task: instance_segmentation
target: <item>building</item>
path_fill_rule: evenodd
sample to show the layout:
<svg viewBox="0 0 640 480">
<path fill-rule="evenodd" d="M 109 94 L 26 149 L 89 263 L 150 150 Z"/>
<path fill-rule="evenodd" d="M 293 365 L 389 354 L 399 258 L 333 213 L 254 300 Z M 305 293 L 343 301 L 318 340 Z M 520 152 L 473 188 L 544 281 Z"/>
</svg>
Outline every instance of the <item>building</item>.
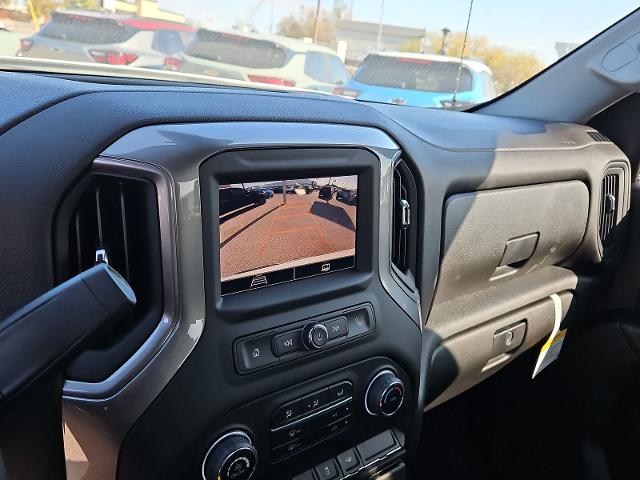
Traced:
<svg viewBox="0 0 640 480">
<path fill-rule="evenodd" d="M 379 24 L 375 23 L 356 21 L 345 19 L 339 21 L 337 25 L 337 41 L 346 43 L 345 63 L 352 65 L 356 65 L 362 62 L 366 55 L 376 50 L 378 40 Z M 395 51 L 400 50 L 402 46 L 408 42 L 419 40 L 425 42 L 425 29 L 420 29 L 382 24 L 381 51 Z"/>
<path fill-rule="evenodd" d="M 103 0 L 102 5 L 104 9 L 117 13 L 127 13 L 138 14 L 139 16 L 176 22 L 185 23 L 185 16 L 180 13 L 162 9 L 158 4 L 157 0 Z"/>
</svg>

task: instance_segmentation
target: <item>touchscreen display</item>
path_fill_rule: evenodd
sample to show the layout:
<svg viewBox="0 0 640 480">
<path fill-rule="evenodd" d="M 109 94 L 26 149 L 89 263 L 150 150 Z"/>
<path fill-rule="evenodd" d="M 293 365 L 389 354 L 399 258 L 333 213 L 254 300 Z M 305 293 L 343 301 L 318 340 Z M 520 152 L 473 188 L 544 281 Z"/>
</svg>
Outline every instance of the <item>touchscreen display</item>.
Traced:
<svg viewBox="0 0 640 480">
<path fill-rule="evenodd" d="M 358 175 L 348 176 L 309 178 L 262 182 L 222 184 L 219 191 L 220 259 L 222 294 L 226 295 L 355 267 L 356 226 L 358 197 Z"/>
</svg>

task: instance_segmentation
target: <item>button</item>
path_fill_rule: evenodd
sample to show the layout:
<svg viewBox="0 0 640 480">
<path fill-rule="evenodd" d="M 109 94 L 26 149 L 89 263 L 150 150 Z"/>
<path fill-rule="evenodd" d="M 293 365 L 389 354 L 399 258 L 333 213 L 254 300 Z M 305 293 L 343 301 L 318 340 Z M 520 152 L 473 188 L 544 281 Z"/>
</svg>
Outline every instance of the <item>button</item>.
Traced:
<svg viewBox="0 0 640 480">
<path fill-rule="evenodd" d="M 302 330 L 301 337 L 302 342 L 305 348 L 309 350 L 316 350 L 322 348 L 328 340 L 328 333 L 326 328 L 324 325 L 314 321 L 310 321 L 305 324 Z"/>
<path fill-rule="evenodd" d="M 328 404 L 328 389 L 325 389 L 315 392 L 306 396 L 301 398 L 302 413 L 306 413 L 314 411 Z"/>
<path fill-rule="evenodd" d="M 300 330 L 298 330 L 279 335 L 277 335 L 274 340 L 275 354 L 279 356 L 294 352 L 300 350 L 302 347 L 300 336 Z"/>
<path fill-rule="evenodd" d="M 314 440 L 322 440 L 330 436 L 340 433 L 344 430 L 351 424 L 352 418 L 353 417 L 349 416 L 331 424 L 324 427 L 318 430 L 312 435 L 309 437 L 305 437 L 305 441 L 307 438 L 311 438 Z"/>
<path fill-rule="evenodd" d="M 526 322 L 523 321 L 516 325 L 495 333 L 493 341 L 493 355 L 495 356 L 512 351 L 519 347 L 522 343 L 526 332 Z"/>
<path fill-rule="evenodd" d="M 338 384 L 329 387 L 329 402 L 337 401 L 342 400 L 353 395 L 353 385 L 350 381 L 345 381 Z"/>
<path fill-rule="evenodd" d="M 344 418 L 330 425 L 326 428 L 326 435 L 332 435 L 336 433 L 337 433 L 350 425 L 351 421 L 351 416 Z"/>
<path fill-rule="evenodd" d="M 383 457 L 396 446 L 395 438 L 390 430 L 387 430 L 358 445 L 357 448 L 359 454 L 365 464 L 366 464 Z"/>
<path fill-rule="evenodd" d="M 281 406 L 273 413 L 272 418 L 272 425 L 274 428 L 288 423 L 297 417 L 301 414 L 301 406 L 300 399 L 296 400 L 288 403 Z"/>
<path fill-rule="evenodd" d="M 349 415 L 352 413 L 352 402 L 348 402 L 345 404 L 337 407 L 331 410 L 325 414 L 326 418 L 326 423 L 330 423 L 340 419 Z"/>
<path fill-rule="evenodd" d="M 289 443 L 272 449 L 272 454 L 274 458 L 280 458 L 284 456 L 293 454 L 305 447 L 306 443 L 301 440 L 296 440 Z"/>
<path fill-rule="evenodd" d="M 345 417 L 352 413 L 352 401 L 347 403 L 330 409 L 307 420 L 310 425 L 311 430 L 319 429 L 327 426 L 332 423 Z"/>
<path fill-rule="evenodd" d="M 346 317 L 343 316 L 333 320 L 325 322 L 324 324 L 328 332 L 328 340 L 331 340 L 335 338 L 347 336 L 347 330 Z"/>
<path fill-rule="evenodd" d="M 348 333 L 347 337 L 350 338 L 367 332 L 373 328 L 372 320 L 368 309 L 362 308 L 345 314 L 347 321 L 347 329 Z"/>
<path fill-rule="evenodd" d="M 335 463 L 334 459 L 330 459 L 326 461 L 315 467 L 315 471 L 319 479 L 324 480 L 332 480 L 338 478 L 338 472 Z"/>
<path fill-rule="evenodd" d="M 358 469 L 361 464 L 359 459 L 356 454 L 355 449 L 351 448 L 336 457 L 338 462 L 344 473 L 350 473 Z"/>
<path fill-rule="evenodd" d="M 316 348 L 320 348 L 325 345 L 329 338 L 327 328 L 321 325 L 315 325 L 311 330 L 309 334 L 310 341 Z"/>
<path fill-rule="evenodd" d="M 287 443 L 292 441 L 297 440 L 310 433 L 310 425 L 306 422 L 302 421 L 293 425 L 287 426 L 282 428 L 275 432 L 272 432 L 272 441 L 273 445 L 279 445 Z"/>
<path fill-rule="evenodd" d="M 315 477 L 312 470 L 308 470 L 294 477 L 292 480 L 315 480 Z"/>
<path fill-rule="evenodd" d="M 237 352 L 237 359 L 241 370 L 249 370 L 265 366 L 277 362 L 278 358 L 273 355 L 271 347 L 271 335 L 265 335 L 260 337 L 239 342 Z"/>
</svg>

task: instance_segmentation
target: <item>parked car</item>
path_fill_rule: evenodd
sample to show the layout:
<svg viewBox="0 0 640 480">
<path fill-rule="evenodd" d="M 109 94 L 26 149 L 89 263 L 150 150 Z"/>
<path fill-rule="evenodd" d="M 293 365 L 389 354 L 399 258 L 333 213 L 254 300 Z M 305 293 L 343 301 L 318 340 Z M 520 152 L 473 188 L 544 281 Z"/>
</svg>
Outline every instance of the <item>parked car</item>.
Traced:
<svg viewBox="0 0 640 480">
<path fill-rule="evenodd" d="M 319 195 L 318 195 L 320 199 L 328 201 L 332 199 L 333 195 L 333 187 L 329 185 L 325 185 L 325 186 L 320 187 L 319 191 Z"/>
<path fill-rule="evenodd" d="M 346 67 L 333 49 L 291 38 L 266 34 L 230 32 L 199 29 L 191 45 L 187 46 L 181 55 L 166 60 L 169 69 L 187 73 L 202 74 L 217 77 L 326 91 L 331 93 L 336 86 L 345 84 L 349 78 Z"/>
<path fill-rule="evenodd" d="M 253 192 L 256 192 L 264 194 L 267 199 L 271 198 L 274 196 L 274 192 L 272 189 L 260 187 L 253 187 L 249 189 L 249 190 Z"/>
<path fill-rule="evenodd" d="M 251 191 L 243 188 L 235 187 L 228 187 L 226 188 L 221 188 L 219 194 L 219 204 L 220 208 L 219 215 L 221 216 L 239 209 L 252 205 L 263 205 L 266 201 L 266 197 L 263 192 L 255 191 Z"/>
<path fill-rule="evenodd" d="M 348 205 L 357 205 L 357 190 L 343 189 L 336 193 L 336 200 L 337 200 Z"/>
<path fill-rule="evenodd" d="M 460 59 L 448 56 L 406 53 L 382 52 L 368 55 L 349 81 L 344 86 L 335 89 L 334 93 L 368 101 L 380 102 L 422 107 L 451 108 L 481 103 L 494 98 L 496 94 L 492 72 L 486 65 L 477 61 L 463 60 L 460 67 Z M 456 105 L 452 105 L 453 94 L 456 90 Z"/>
<path fill-rule="evenodd" d="M 17 56 L 26 57 L 132 66 L 153 68 L 163 64 L 167 56 L 178 54 L 194 35 L 195 28 L 180 23 L 121 14 L 105 14 L 100 12 L 80 11 L 54 11 L 49 22 L 44 25 L 37 33 L 21 40 Z"/>
<path fill-rule="evenodd" d="M 312 190 L 313 190 L 311 185 L 308 185 L 296 184 L 294 188 L 294 193 L 298 194 L 299 195 L 306 195 L 312 192 Z"/>
</svg>

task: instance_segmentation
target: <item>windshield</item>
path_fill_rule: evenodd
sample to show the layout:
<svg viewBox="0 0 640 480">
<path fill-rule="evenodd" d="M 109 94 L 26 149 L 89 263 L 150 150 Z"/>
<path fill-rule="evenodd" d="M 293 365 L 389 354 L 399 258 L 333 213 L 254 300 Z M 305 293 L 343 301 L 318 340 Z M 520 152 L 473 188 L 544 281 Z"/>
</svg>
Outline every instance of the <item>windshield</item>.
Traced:
<svg viewBox="0 0 640 480">
<path fill-rule="evenodd" d="M 109 75 L 110 67 L 126 68 L 126 76 L 149 78 L 173 78 L 177 81 L 232 84 L 265 88 L 299 88 L 352 98 L 365 102 L 379 102 L 421 107 L 463 109 L 482 103 L 511 90 L 554 63 L 636 8 L 638 0 L 575 0 L 526 2 L 507 0 L 454 0 L 447 2 L 414 0 L 153 0 L 0 0 L 0 68 L 10 69 L 25 62 L 35 72 L 55 66 L 56 70 Z"/>
</svg>

